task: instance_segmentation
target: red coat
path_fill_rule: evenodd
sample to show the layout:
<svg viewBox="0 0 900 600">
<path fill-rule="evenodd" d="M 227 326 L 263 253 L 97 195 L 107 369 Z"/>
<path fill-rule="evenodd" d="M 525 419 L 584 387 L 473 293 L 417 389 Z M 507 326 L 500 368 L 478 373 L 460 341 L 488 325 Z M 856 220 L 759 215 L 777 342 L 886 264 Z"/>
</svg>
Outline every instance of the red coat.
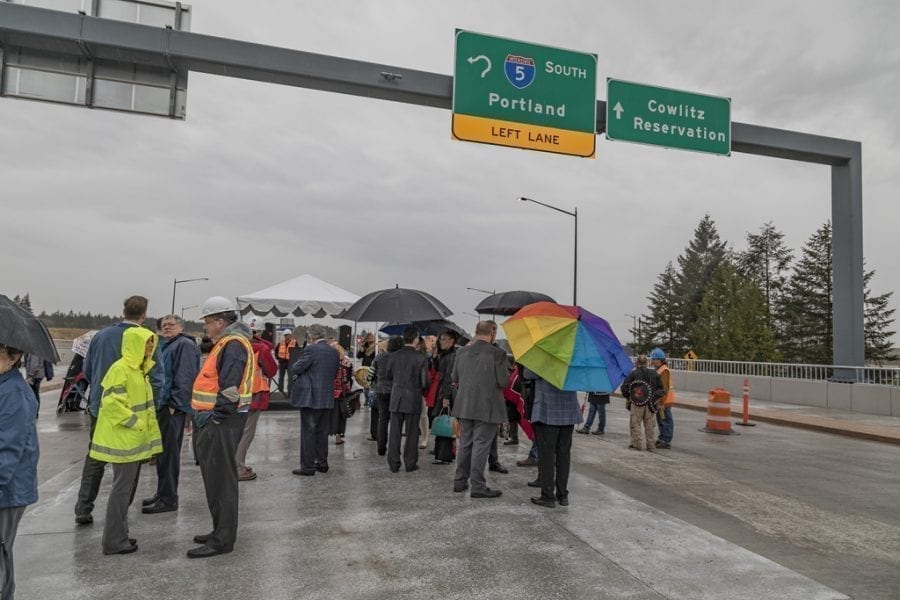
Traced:
<svg viewBox="0 0 900 600">
<path fill-rule="evenodd" d="M 251 341 L 251 345 L 258 365 L 266 381 L 276 375 L 278 371 L 278 365 L 274 358 L 272 344 L 266 340 L 254 336 Z M 250 410 L 265 410 L 268 408 L 270 399 L 270 392 L 266 390 L 254 394 L 250 406 Z"/>
</svg>

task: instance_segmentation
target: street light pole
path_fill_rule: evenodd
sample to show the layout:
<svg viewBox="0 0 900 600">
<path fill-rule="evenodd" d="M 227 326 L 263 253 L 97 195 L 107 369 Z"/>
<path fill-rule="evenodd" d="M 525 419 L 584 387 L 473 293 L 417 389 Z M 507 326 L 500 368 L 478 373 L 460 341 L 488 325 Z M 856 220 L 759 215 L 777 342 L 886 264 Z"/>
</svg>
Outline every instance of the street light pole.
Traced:
<svg viewBox="0 0 900 600">
<path fill-rule="evenodd" d="M 174 279 L 173 284 L 172 305 L 170 314 L 174 314 L 175 304 L 176 290 L 179 283 L 191 282 L 196 281 L 208 281 L 208 278 L 204 277 L 202 278 L 197 278 L 181 280 Z"/>
<path fill-rule="evenodd" d="M 576 206 L 573 211 L 568 211 L 546 203 L 525 197 L 519 197 L 519 200 L 525 202 L 531 202 L 570 216 L 574 218 L 574 250 L 573 273 L 573 305 L 577 305 L 577 274 L 578 252 L 578 212 Z"/>
<path fill-rule="evenodd" d="M 633 350 L 636 348 L 637 344 L 638 329 L 637 320 L 637 316 L 629 313 L 625 313 L 625 316 L 633 318 L 633 326 L 632 330 L 633 338 L 633 346 L 634 346 Z"/>
</svg>

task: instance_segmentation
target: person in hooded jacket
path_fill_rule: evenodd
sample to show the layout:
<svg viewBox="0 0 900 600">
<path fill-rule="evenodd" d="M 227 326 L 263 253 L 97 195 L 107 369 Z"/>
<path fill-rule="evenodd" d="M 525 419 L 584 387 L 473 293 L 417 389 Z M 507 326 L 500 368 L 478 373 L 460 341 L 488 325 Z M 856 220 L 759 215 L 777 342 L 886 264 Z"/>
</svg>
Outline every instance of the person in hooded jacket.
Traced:
<svg viewBox="0 0 900 600">
<path fill-rule="evenodd" d="M 34 395 L 19 371 L 23 352 L 0 343 L 0 598 L 13 600 L 15 585 L 13 565 L 13 548 L 18 526 L 27 506 L 36 502 L 38 498 L 37 467 L 39 456 L 39 445 L 35 421 L 38 408 Z"/>
<path fill-rule="evenodd" d="M 152 390 L 148 375 L 155 363 L 152 359 L 157 343 L 156 334 L 142 327 L 133 327 L 125 330 L 122 336 L 122 358 L 112 364 L 101 382 L 102 391 L 100 407 L 90 449 L 91 459 L 113 464 L 113 483 L 108 500 L 105 526 L 102 538 L 103 553 L 107 555 L 132 553 L 138 549 L 136 541 L 129 537 L 127 514 L 135 493 L 142 463 L 162 451 L 162 440 L 156 417 Z"/>
</svg>

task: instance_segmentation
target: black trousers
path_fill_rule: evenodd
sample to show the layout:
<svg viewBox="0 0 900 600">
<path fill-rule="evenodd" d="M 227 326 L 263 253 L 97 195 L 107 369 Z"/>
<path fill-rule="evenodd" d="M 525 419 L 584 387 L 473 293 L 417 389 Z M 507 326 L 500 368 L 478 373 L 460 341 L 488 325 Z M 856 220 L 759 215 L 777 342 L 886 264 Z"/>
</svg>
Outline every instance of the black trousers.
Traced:
<svg viewBox="0 0 900 600">
<path fill-rule="evenodd" d="M 419 431 L 418 423 L 421 413 L 406 413 L 392 412 L 390 419 L 390 425 L 388 441 L 387 460 L 389 467 L 394 471 L 399 470 L 401 463 L 400 451 L 402 428 L 405 427 L 406 437 L 403 453 L 403 464 L 407 470 L 417 465 L 418 457 Z"/>
<path fill-rule="evenodd" d="M 333 408 L 322 409 L 300 408 L 301 427 L 300 448 L 300 469 L 305 472 L 312 473 L 317 469 L 328 469 L 328 440 Z"/>
<path fill-rule="evenodd" d="M 287 390 L 285 389 L 284 384 L 285 377 L 289 367 L 289 359 L 277 359 L 279 369 L 278 378 L 278 389 L 286 394 Z"/>
<path fill-rule="evenodd" d="M 181 412 L 170 413 L 170 409 L 167 407 L 157 411 L 157 418 L 162 440 L 162 453 L 156 457 L 156 470 L 158 479 L 156 496 L 166 505 L 178 506 L 178 486 L 180 474 L 181 454 L 186 414 Z"/>
<path fill-rule="evenodd" d="M 376 433 L 377 449 L 379 455 L 383 455 L 386 453 L 388 444 L 388 433 L 390 418 L 389 403 L 390 405 L 390 393 L 376 393 L 376 400 L 378 415 L 378 420 Z"/>
<path fill-rule="evenodd" d="M 94 508 L 94 504 L 99 492 L 104 474 L 106 463 L 91 458 L 89 454 L 85 457 L 80 487 L 74 511 L 76 516 L 83 515 L 90 515 Z M 89 448 L 96 426 L 97 418 L 91 415 L 91 420 L 89 442 Z"/>
<path fill-rule="evenodd" d="M 567 498 L 571 459 L 571 449 L 574 425 L 555 426 L 542 423 L 533 423 L 539 446 L 539 478 L 541 485 L 541 496 L 545 499 Z"/>
<path fill-rule="evenodd" d="M 207 500 L 213 523 L 213 529 L 208 538 L 206 546 L 216 549 L 232 549 L 236 538 L 238 523 L 238 510 L 239 498 L 236 450 L 243 431 L 246 419 L 246 413 L 234 413 L 217 423 L 210 419 L 204 427 L 194 433 L 197 438 L 197 452 Z"/>
<path fill-rule="evenodd" d="M 36 379 L 30 386 L 32 390 L 37 401 L 38 413 L 40 409 L 40 390 L 42 379 Z"/>
<path fill-rule="evenodd" d="M 370 437 L 373 439 L 377 439 L 378 424 L 379 418 L 379 409 L 374 391 L 367 392 L 372 395 L 372 401 L 370 404 Z"/>
</svg>

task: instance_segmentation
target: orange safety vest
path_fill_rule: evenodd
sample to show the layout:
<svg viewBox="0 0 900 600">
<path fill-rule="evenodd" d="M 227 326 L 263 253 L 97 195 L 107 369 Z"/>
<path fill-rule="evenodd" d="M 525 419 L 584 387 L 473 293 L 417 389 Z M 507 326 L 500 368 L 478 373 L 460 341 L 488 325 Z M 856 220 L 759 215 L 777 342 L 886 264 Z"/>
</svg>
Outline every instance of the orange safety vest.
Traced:
<svg viewBox="0 0 900 600">
<path fill-rule="evenodd" d="M 219 390 L 218 358 L 226 344 L 235 340 L 241 343 L 247 351 L 247 359 L 241 382 L 238 388 L 238 409 L 241 410 L 250 404 L 252 398 L 253 386 L 258 369 L 255 367 L 256 359 L 251 345 L 245 337 L 237 335 L 227 335 L 218 341 L 209 354 L 198 375 L 195 380 L 192 392 L 191 406 L 196 411 L 209 411 L 214 409 Z"/>
<path fill-rule="evenodd" d="M 297 340 L 292 338 L 289 342 L 283 341 L 278 344 L 277 354 L 277 358 L 283 360 L 288 360 L 290 357 L 290 349 L 297 347 Z"/>
<path fill-rule="evenodd" d="M 675 400 L 674 387 L 673 385 L 670 371 L 665 364 L 661 364 L 657 370 L 663 383 L 664 388 L 666 393 L 661 404 L 664 406 L 669 406 L 673 404 Z"/>
<path fill-rule="evenodd" d="M 252 384 L 251 387 L 251 391 L 254 396 L 257 393 L 270 390 L 269 382 L 263 373 L 261 364 L 259 362 L 259 354 L 254 352 L 254 361 L 255 365 Z"/>
</svg>

